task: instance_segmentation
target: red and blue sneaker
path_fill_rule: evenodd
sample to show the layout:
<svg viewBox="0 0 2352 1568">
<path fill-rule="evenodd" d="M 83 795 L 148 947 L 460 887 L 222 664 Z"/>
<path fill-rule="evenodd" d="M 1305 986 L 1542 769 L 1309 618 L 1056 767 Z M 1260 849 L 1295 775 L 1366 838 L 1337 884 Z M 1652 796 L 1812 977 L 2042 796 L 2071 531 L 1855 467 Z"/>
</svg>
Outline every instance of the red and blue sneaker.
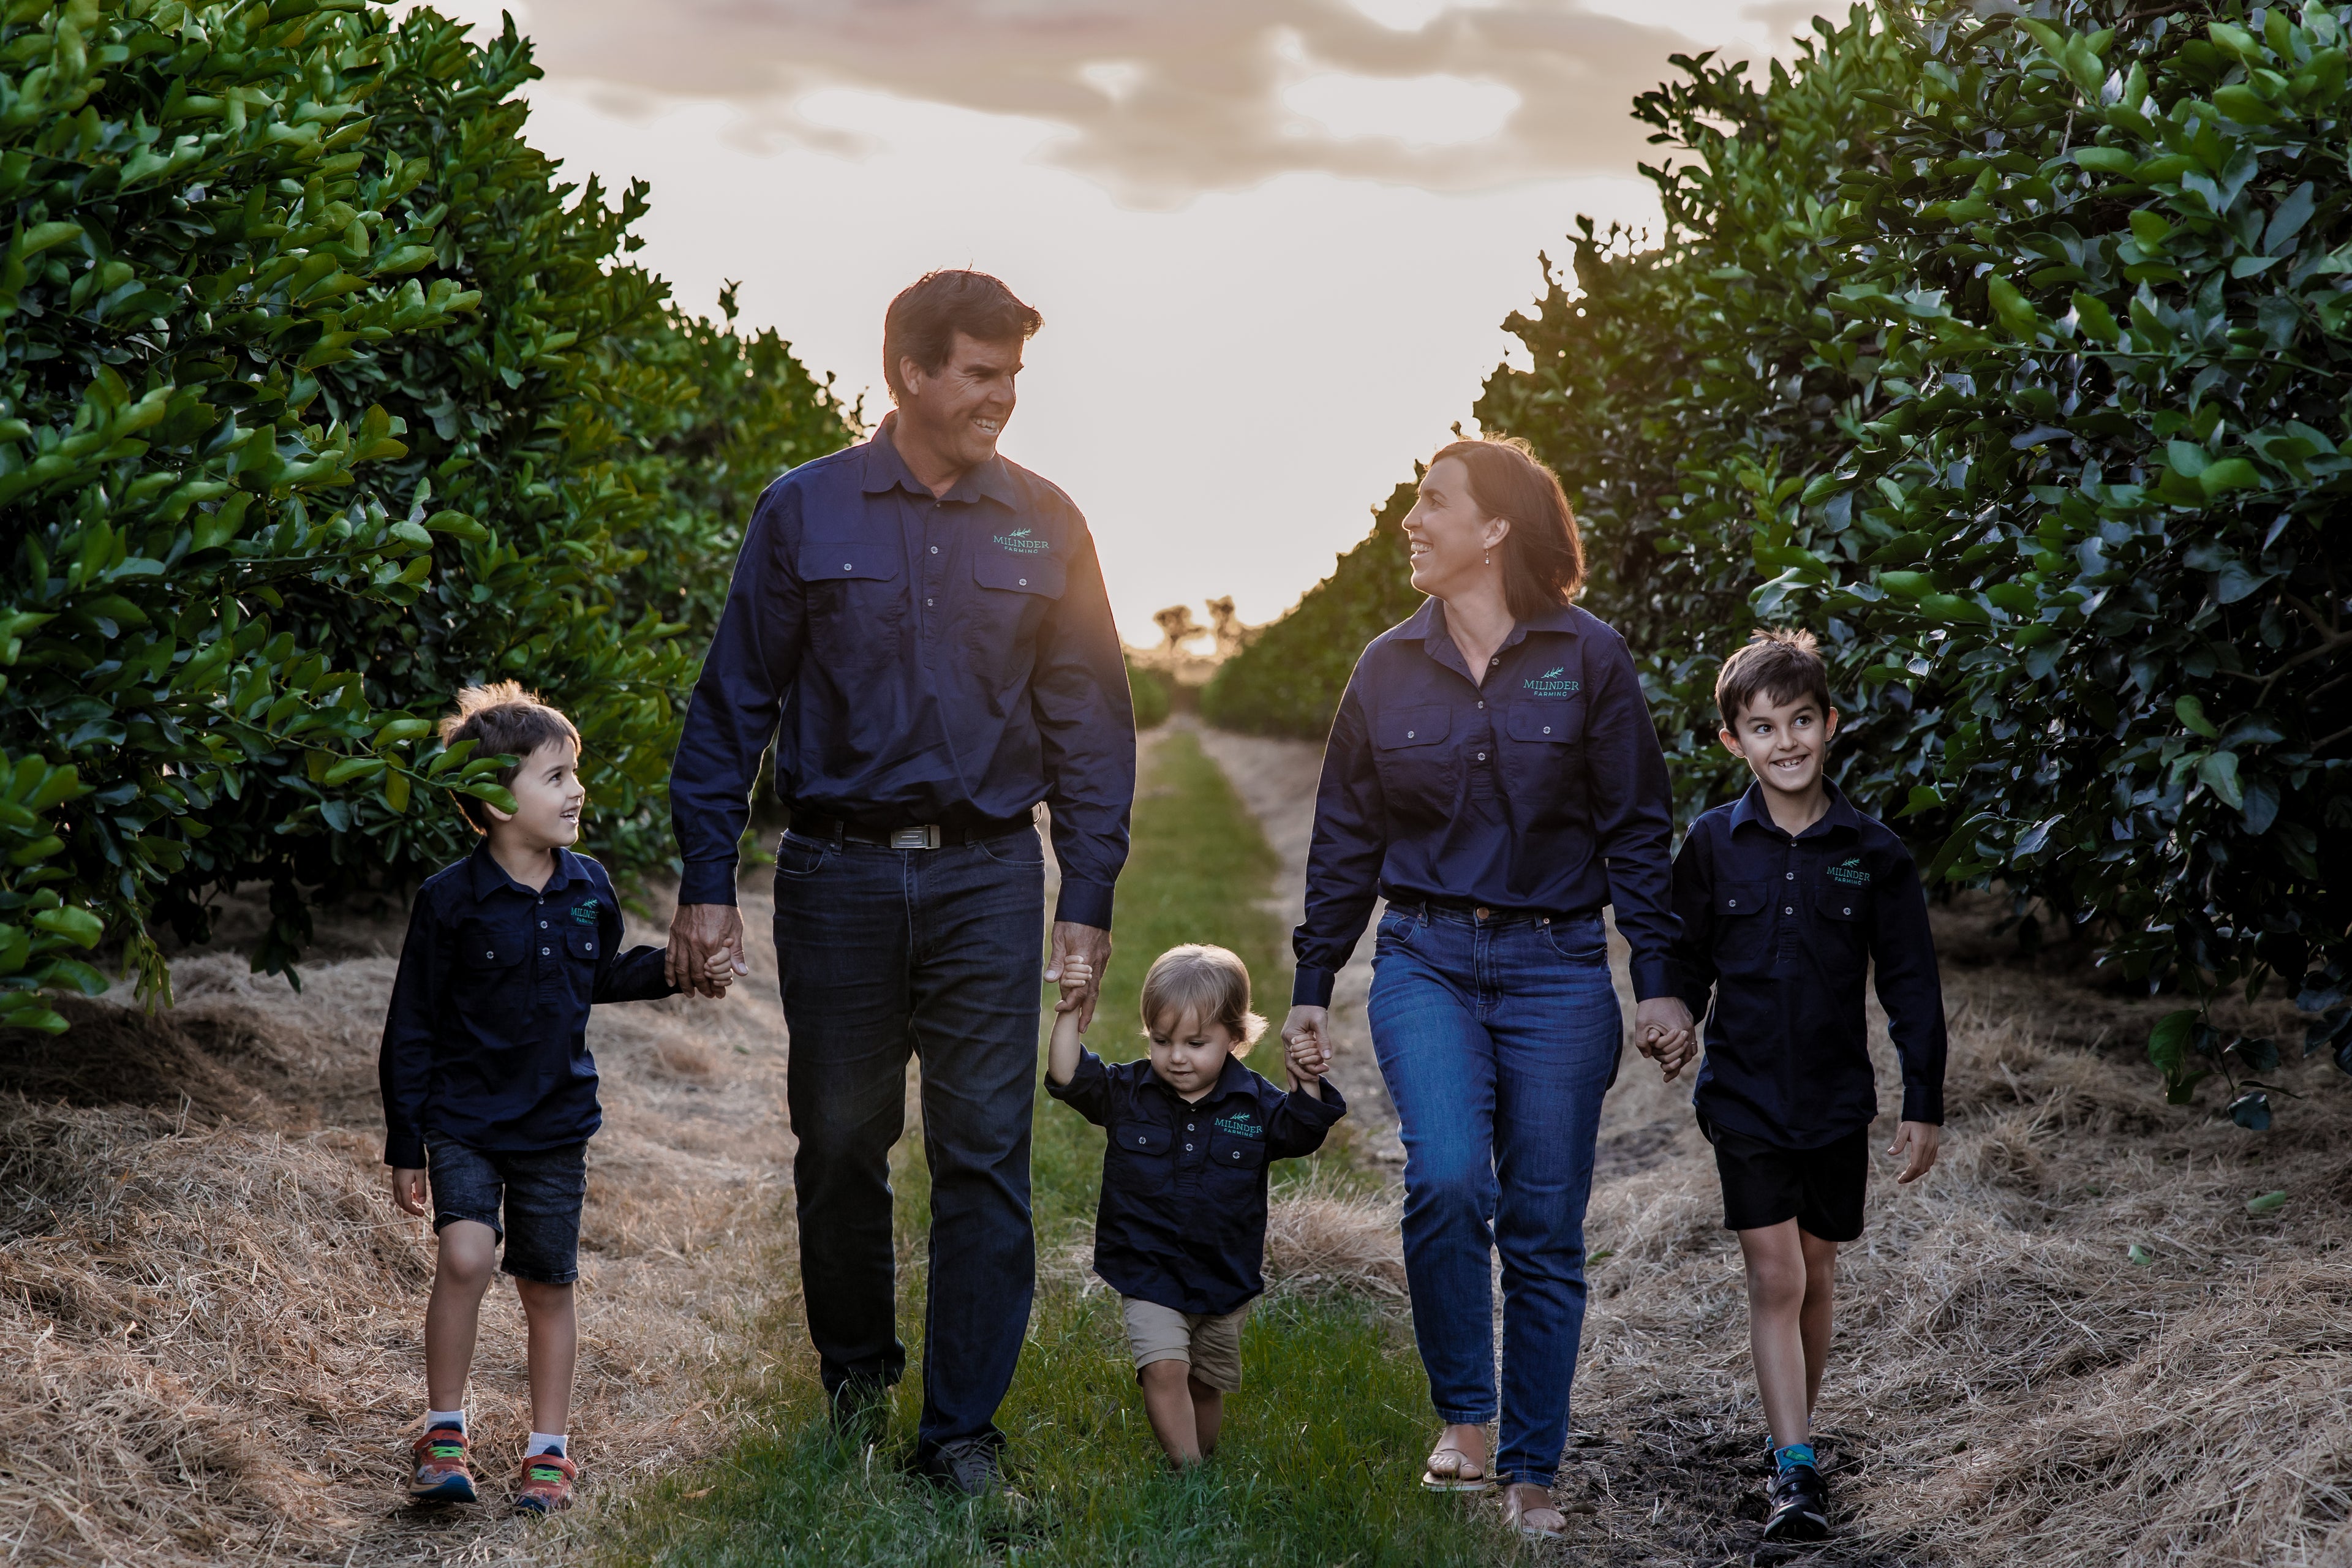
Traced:
<svg viewBox="0 0 2352 1568">
<path fill-rule="evenodd" d="M 548 1452 L 525 1458 L 513 1502 L 514 1512 L 543 1515 L 568 1508 L 572 1500 L 572 1486 L 577 1475 L 576 1466 L 561 1453 Z"/>
<path fill-rule="evenodd" d="M 413 1445 L 414 1469 L 408 1488 L 412 1500 L 422 1503 L 473 1503 L 478 1499 L 468 1462 L 468 1438 L 461 1429 L 444 1426 L 429 1430 Z"/>
</svg>

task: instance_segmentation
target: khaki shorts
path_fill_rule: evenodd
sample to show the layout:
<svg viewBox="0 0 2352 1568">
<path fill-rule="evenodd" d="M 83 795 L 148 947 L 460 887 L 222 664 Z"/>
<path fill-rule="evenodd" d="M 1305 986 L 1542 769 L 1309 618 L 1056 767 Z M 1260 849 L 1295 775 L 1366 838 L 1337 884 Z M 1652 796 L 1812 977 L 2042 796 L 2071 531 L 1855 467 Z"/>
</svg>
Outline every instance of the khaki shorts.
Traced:
<svg viewBox="0 0 2352 1568">
<path fill-rule="evenodd" d="M 1171 1360 L 1188 1363 L 1192 1376 L 1202 1384 L 1223 1392 L 1236 1392 L 1241 1386 L 1240 1337 L 1253 1302 L 1223 1316 L 1188 1314 L 1137 1297 L 1123 1298 L 1127 1329 L 1138 1373 L 1150 1363 Z"/>
</svg>

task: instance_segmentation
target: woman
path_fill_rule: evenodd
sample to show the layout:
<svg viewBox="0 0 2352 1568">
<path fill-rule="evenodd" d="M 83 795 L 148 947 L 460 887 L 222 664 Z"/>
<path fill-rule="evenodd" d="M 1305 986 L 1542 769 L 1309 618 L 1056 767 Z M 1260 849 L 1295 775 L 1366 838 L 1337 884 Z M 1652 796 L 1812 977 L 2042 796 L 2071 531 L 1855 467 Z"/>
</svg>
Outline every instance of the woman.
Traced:
<svg viewBox="0 0 2352 1568">
<path fill-rule="evenodd" d="M 1400 1117 L 1406 1158 L 1403 1244 L 1417 1340 L 1443 1429 L 1422 1479 L 1437 1491 L 1503 1489 L 1507 1518 L 1528 1535 L 1558 1536 L 1565 1523 L 1549 1493 L 1564 1441 L 1585 1296 L 1583 1230 L 1601 1098 L 1615 1074 L 1622 1020 L 1605 955 L 1604 903 L 1632 947 L 1638 1028 L 1646 1041 L 1683 1040 L 1691 1020 L 1668 988 L 1670 805 L 1664 760 L 1623 640 L 1571 601 L 1584 576 L 1577 527 L 1558 479 L 1519 441 L 1457 441 L 1436 453 L 1406 522 L 1414 586 L 1431 596 L 1416 615 L 1368 646 L 1343 696 L 1326 753 L 1286 1038 L 1327 1046 L 1330 987 L 1382 896 L 1370 1013 L 1375 1052 Z M 1489 1249 L 1502 1253 L 1504 1334 L 1498 1447 L 1489 1462 L 1485 1426 L 1497 1416 Z"/>
</svg>

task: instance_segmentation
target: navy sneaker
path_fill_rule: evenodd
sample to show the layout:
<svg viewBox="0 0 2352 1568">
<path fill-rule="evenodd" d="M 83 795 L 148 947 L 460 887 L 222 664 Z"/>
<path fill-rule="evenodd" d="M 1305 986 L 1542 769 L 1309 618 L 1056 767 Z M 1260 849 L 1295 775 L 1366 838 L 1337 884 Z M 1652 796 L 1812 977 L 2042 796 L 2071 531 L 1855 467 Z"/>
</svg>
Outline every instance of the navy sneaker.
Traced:
<svg viewBox="0 0 2352 1568">
<path fill-rule="evenodd" d="M 930 1450 L 919 1463 L 919 1471 L 927 1478 L 961 1495 L 976 1498 L 1002 1493 L 1004 1489 L 998 1462 L 997 1444 L 984 1437 L 943 1444 Z"/>
<path fill-rule="evenodd" d="M 1771 1510 L 1764 1528 L 1764 1540 L 1775 1542 L 1818 1542 L 1830 1536 L 1827 1489 L 1819 1470 L 1811 1465 L 1796 1464 L 1780 1471 L 1769 1489 Z"/>
</svg>

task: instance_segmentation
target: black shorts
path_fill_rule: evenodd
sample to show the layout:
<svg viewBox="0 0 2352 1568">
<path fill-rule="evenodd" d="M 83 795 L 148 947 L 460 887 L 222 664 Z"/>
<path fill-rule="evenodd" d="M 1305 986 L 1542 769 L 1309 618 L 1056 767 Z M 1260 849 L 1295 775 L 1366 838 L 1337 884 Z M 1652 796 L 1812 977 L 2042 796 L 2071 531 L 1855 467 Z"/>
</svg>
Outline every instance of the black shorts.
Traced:
<svg viewBox="0 0 2352 1568">
<path fill-rule="evenodd" d="M 571 1284 L 577 1279 L 577 1248 L 585 1189 L 584 1142 L 535 1152 L 482 1152 L 450 1142 L 428 1141 L 428 1172 L 436 1232 L 459 1219 L 488 1225 L 503 1243 L 502 1270 L 519 1279 L 551 1285 Z"/>
<path fill-rule="evenodd" d="M 1736 1231 L 1767 1227 L 1795 1218 L 1803 1231 L 1822 1240 L 1845 1243 L 1858 1238 L 1863 1229 L 1870 1137 L 1868 1127 L 1825 1145 L 1810 1149 L 1785 1149 L 1726 1130 L 1709 1127 L 1723 1193 L 1726 1227 Z"/>
</svg>

